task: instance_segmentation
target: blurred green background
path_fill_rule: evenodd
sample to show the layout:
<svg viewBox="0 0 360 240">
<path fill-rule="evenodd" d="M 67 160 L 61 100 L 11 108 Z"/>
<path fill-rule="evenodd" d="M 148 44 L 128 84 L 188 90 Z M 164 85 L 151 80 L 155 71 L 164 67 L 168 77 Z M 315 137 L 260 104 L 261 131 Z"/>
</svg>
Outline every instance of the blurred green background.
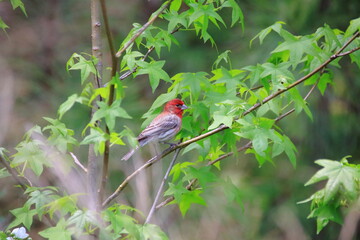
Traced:
<svg viewBox="0 0 360 240">
<path fill-rule="evenodd" d="M 266 164 L 260 168 L 252 155 L 241 154 L 223 161 L 223 179 L 230 177 L 242 192 L 243 207 L 236 204 L 228 204 L 220 192 L 222 184 L 216 184 L 213 188 L 206 190 L 204 196 L 208 202 L 207 206 L 193 206 L 183 219 L 176 206 L 169 206 L 160 210 L 157 223 L 168 233 L 171 239 L 301 239 L 336 239 L 342 226 L 332 223 L 316 236 L 316 222 L 312 219 L 308 220 L 309 204 L 298 205 L 297 202 L 308 197 L 316 190 L 316 186 L 304 187 L 304 183 L 318 170 L 314 162 L 318 158 L 338 159 L 351 154 L 353 163 L 359 163 L 360 151 L 359 101 L 360 91 L 360 70 L 346 57 L 341 61 L 342 69 L 334 69 L 334 83 L 322 97 L 318 91 L 308 100 L 314 116 L 313 122 L 303 114 L 290 116 L 278 123 L 295 143 L 298 150 L 297 169 L 293 168 L 287 159 L 279 159 L 274 165 Z M 0 34 L 0 146 L 8 149 L 12 153 L 26 130 L 36 124 L 43 126 L 46 122 L 41 118 L 46 116 L 55 118 L 58 106 L 70 95 L 82 91 L 77 73 L 68 74 L 65 69 L 66 62 L 73 53 L 91 52 L 90 2 L 83 0 L 30 0 L 25 2 L 28 18 L 18 10 L 13 11 L 8 1 L 0 2 L 0 15 L 11 28 Z M 261 30 L 277 21 L 287 22 L 285 28 L 294 34 L 303 35 L 315 32 L 317 28 L 326 24 L 344 31 L 351 20 L 360 16 L 360 0 L 245 0 L 239 2 L 245 16 L 245 31 L 238 26 L 220 31 L 216 29 L 211 30 L 217 44 L 217 49 L 197 38 L 194 32 L 179 32 L 175 34 L 181 46 L 173 46 L 171 52 L 163 51 L 161 58 L 166 60 L 165 69 L 171 76 L 179 72 L 210 72 L 218 53 L 231 49 L 232 67 L 237 68 L 264 62 L 271 50 L 275 48 L 280 38 L 271 34 L 260 47 L 257 40 L 249 48 L 249 41 Z M 158 0 L 107 0 L 110 22 L 117 48 L 131 28 L 133 22 L 145 23 L 148 18 L 162 3 Z M 142 121 L 141 116 L 151 105 L 158 95 L 165 91 L 167 86 L 163 85 L 153 94 L 146 78 L 141 78 L 125 80 L 127 98 L 124 105 L 135 120 L 118 122 L 135 130 L 140 128 Z M 4 228 L 12 218 L 8 210 L 20 206 L 23 199 L 19 198 L 20 190 L 14 191 L 12 179 L 1 179 L 0 197 L 0 229 Z M 89 114 L 87 110 L 77 106 L 75 111 L 66 114 L 64 120 L 68 126 L 80 132 L 88 120 Z M 114 171 L 111 177 L 113 188 L 122 178 L 117 154 L 127 149 L 114 149 L 111 165 Z M 109 59 L 106 42 L 104 37 L 104 65 L 108 66 Z M 162 177 L 153 169 L 154 180 Z M 230 14 L 224 10 L 225 18 L 229 23 Z M 81 156 L 86 157 L 86 148 Z M 35 224 L 34 229 L 42 227 Z M 129 189 L 128 194 L 134 189 Z"/>
</svg>

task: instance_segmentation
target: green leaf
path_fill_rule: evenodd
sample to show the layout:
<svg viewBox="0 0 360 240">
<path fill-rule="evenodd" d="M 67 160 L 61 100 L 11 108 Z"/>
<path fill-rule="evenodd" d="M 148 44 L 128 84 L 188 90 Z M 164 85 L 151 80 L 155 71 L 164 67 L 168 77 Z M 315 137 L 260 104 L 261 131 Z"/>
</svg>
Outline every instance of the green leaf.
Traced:
<svg viewBox="0 0 360 240">
<path fill-rule="evenodd" d="M 313 117 L 311 112 L 306 102 L 303 98 L 299 92 L 299 90 L 295 88 L 293 88 L 289 90 L 289 92 L 295 105 L 295 111 L 298 115 L 302 110 L 304 110 L 308 117 L 312 120 L 313 120 Z"/>
<path fill-rule="evenodd" d="M 182 0 L 173 0 L 170 5 L 170 11 L 178 11 L 180 9 L 182 2 Z"/>
<path fill-rule="evenodd" d="M 143 55 L 141 52 L 136 51 L 132 51 L 125 54 L 122 61 L 121 62 L 121 69 L 125 69 L 124 68 L 127 64 L 128 69 L 130 69 L 130 70 L 136 67 L 138 61 L 140 61 L 136 59 L 144 56 Z"/>
<path fill-rule="evenodd" d="M 25 16 L 27 16 L 27 15 L 24 4 L 23 4 L 22 0 L 10 0 L 11 6 L 12 4 L 13 9 L 15 9 L 19 7 Z"/>
<path fill-rule="evenodd" d="M 76 95 L 78 94 L 74 94 L 69 97 L 68 98 L 65 102 L 61 104 L 58 110 L 59 120 L 60 120 L 65 113 L 70 110 L 75 103 L 84 103 L 82 102 L 86 99 L 84 97 L 80 96 Z"/>
<path fill-rule="evenodd" d="M 179 43 L 170 32 L 164 30 L 160 28 L 157 30 L 159 31 L 153 38 L 147 39 L 146 46 L 149 49 L 153 47 L 155 50 L 159 58 L 160 58 L 161 49 L 164 47 L 167 47 L 170 52 L 171 45 L 173 42 L 177 44 L 178 45 Z"/>
<path fill-rule="evenodd" d="M 9 26 L 3 21 L 1 17 L 0 18 L 0 28 L 4 30 L 7 28 L 9 28 Z"/>
<path fill-rule="evenodd" d="M 10 176 L 11 176 L 11 173 L 10 175 L 6 168 L 1 168 L 0 171 L 0 178 L 4 178 Z"/>
<path fill-rule="evenodd" d="M 223 115 L 223 113 L 219 112 L 215 112 L 213 118 L 214 119 L 212 123 L 208 128 L 208 130 L 210 130 L 214 129 L 218 127 L 222 124 L 231 128 L 233 120 L 233 116 Z"/>
<path fill-rule="evenodd" d="M 328 84 L 330 83 L 331 85 L 332 81 L 332 78 L 329 73 L 325 73 L 323 74 L 322 74 L 319 81 L 317 86 L 322 95 L 324 95 L 324 93 Z"/>
<path fill-rule="evenodd" d="M 9 211 L 16 217 L 9 225 L 7 229 L 10 229 L 21 224 L 23 224 L 29 231 L 33 221 L 33 216 L 36 215 L 36 210 L 31 210 L 29 205 L 25 204 L 23 207 L 12 210 Z"/>
<path fill-rule="evenodd" d="M 314 162 L 323 167 L 323 168 L 316 173 L 305 185 L 306 186 L 317 182 L 322 181 L 327 179 L 328 180 L 325 187 L 324 202 L 326 203 L 333 199 L 337 192 L 340 191 L 341 187 L 347 192 L 351 193 L 356 192 L 357 185 L 356 180 L 360 180 L 360 170 L 349 166 L 341 162 L 325 159 L 321 159 Z"/>
<path fill-rule="evenodd" d="M 168 31 L 169 33 L 173 31 L 179 24 L 185 27 L 187 27 L 187 20 L 188 12 L 186 11 L 179 14 L 177 12 L 170 9 L 170 12 L 164 14 L 165 19 L 169 22 L 168 25 Z"/>
<path fill-rule="evenodd" d="M 108 209 L 105 212 L 107 219 L 110 223 L 109 227 L 111 231 L 112 229 L 116 238 L 114 239 L 117 239 L 119 234 L 123 234 L 125 233 L 129 234 L 129 239 L 140 239 L 140 234 L 139 229 L 136 224 L 136 220 L 128 215 L 124 214 L 119 210 L 121 210 L 118 205 L 115 205 L 115 206 Z"/>
<path fill-rule="evenodd" d="M 244 207 L 242 199 L 243 199 L 243 194 L 241 190 L 234 184 L 229 176 L 228 176 L 224 182 L 223 181 L 222 187 L 224 194 L 229 202 L 235 202 L 243 209 Z"/>
<path fill-rule="evenodd" d="M 95 213 L 88 210 L 76 210 L 72 215 L 67 221 L 67 225 L 69 226 L 74 225 L 76 230 L 80 232 L 81 233 L 83 228 L 87 225 L 89 224 L 93 224 L 96 225 L 98 221 L 97 221 Z"/>
<path fill-rule="evenodd" d="M 197 189 L 190 191 L 183 187 L 181 182 L 180 182 L 176 185 L 172 183 L 169 183 L 169 189 L 163 194 L 166 196 L 173 195 L 175 199 L 173 203 L 178 203 L 179 207 L 180 210 L 183 216 L 184 216 L 190 207 L 193 203 L 204 205 L 206 205 L 206 203 L 202 197 L 200 195 L 202 192 L 202 190 Z"/>
<path fill-rule="evenodd" d="M 252 145 L 257 154 L 258 154 L 261 156 L 265 156 L 265 151 L 268 147 L 268 142 L 267 133 L 264 131 L 259 130 L 258 132 L 257 130 L 252 141 Z"/>
<path fill-rule="evenodd" d="M 179 178 L 181 173 L 186 172 L 183 170 L 188 168 L 188 166 L 195 165 L 195 163 L 189 162 L 182 162 L 184 163 L 179 163 L 175 164 L 173 168 L 171 170 L 170 175 L 174 176 L 172 178 L 172 182 L 176 182 Z"/>
<path fill-rule="evenodd" d="M 75 53 L 70 57 L 66 65 L 68 70 L 80 70 L 81 82 L 82 85 L 87 79 L 91 73 L 95 75 L 97 75 L 96 65 L 98 61 L 94 56 L 91 56 L 90 60 L 85 59 L 82 55 Z"/>
<path fill-rule="evenodd" d="M 227 64 L 228 62 L 231 67 L 231 60 L 229 56 L 229 54 L 232 52 L 229 50 L 224 51 L 223 53 L 219 54 L 213 65 L 213 68 L 218 68 L 219 64 L 221 61 L 225 61 Z"/>
<path fill-rule="evenodd" d="M 7 240 L 8 235 L 2 231 L 0 231 L 0 239 L 3 240 Z"/>
<path fill-rule="evenodd" d="M 260 31 L 254 38 L 250 40 L 250 46 L 251 46 L 253 41 L 258 37 L 261 45 L 263 41 L 268 34 L 272 31 L 274 31 L 280 34 L 280 30 L 282 29 L 282 25 L 283 25 L 286 23 L 279 21 L 272 25 Z"/>
<path fill-rule="evenodd" d="M 309 218 L 317 218 L 316 223 L 317 221 L 317 234 L 319 234 L 322 229 L 330 222 L 328 221 L 334 221 L 340 224 L 342 224 L 342 218 L 341 213 L 339 208 L 337 208 L 333 205 L 323 205 L 313 210 L 308 217 Z"/>
<path fill-rule="evenodd" d="M 295 156 L 296 149 L 295 145 L 292 142 L 288 137 L 284 135 L 283 138 L 284 150 L 288 157 L 290 161 L 294 168 L 296 167 L 296 154 Z"/>
<path fill-rule="evenodd" d="M 210 87 L 211 86 L 209 81 L 206 76 L 207 76 L 207 72 L 199 72 L 195 73 L 186 73 L 182 74 L 180 78 L 181 80 L 180 85 L 180 89 L 183 91 L 190 91 L 190 93 L 193 97 L 194 99 L 198 99 L 198 98 L 203 90 L 204 91 Z"/>
<path fill-rule="evenodd" d="M 90 124 L 94 124 L 97 121 L 103 118 L 104 118 L 107 125 L 112 132 L 115 126 L 116 118 L 117 117 L 131 119 L 131 117 L 124 109 L 120 107 L 121 101 L 121 99 L 114 101 L 110 107 L 107 103 L 98 101 L 97 104 L 100 108 L 95 112 L 91 121 Z"/>
<path fill-rule="evenodd" d="M 11 166 L 14 167 L 24 164 L 30 167 L 37 176 L 40 176 L 43 171 L 43 166 L 45 165 L 50 166 L 50 162 L 48 160 L 44 152 L 40 148 L 38 144 L 34 141 L 26 142 L 22 141 L 16 148 L 17 152 L 14 156 L 12 163 L 11 161 Z"/>
<path fill-rule="evenodd" d="M 250 80 L 250 87 L 254 86 L 254 85 L 259 82 L 257 81 L 261 78 L 260 77 L 261 72 L 262 74 L 263 68 L 261 64 L 257 64 L 256 66 L 247 66 L 243 68 L 244 70 L 249 71 L 248 79 Z"/>
<path fill-rule="evenodd" d="M 181 199 L 182 194 L 186 193 L 188 190 L 182 186 L 181 182 L 180 182 L 176 184 L 178 185 L 172 184 L 174 183 L 169 183 L 169 188 L 165 191 L 164 195 L 167 196 L 173 195 L 175 198 L 176 199 Z"/>
<path fill-rule="evenodd" d="M 49 138 L 48 139 L 52 145 L 53 145 L 62 153 L 66 153 L 69 149 L 71 152 L 71 147 L 74 145 L 78 145 L 78 143 L 76 139 L 72 137 L 74 135 L 74 131 L 70 129 L 66 128 L 66 125 L 58 120 L 59 119 L 53 119 L 44 117 L 44 119 L 52 124 L 47 126 L 43 128 L 44 132 L 46 130 L 50 130 L 51 133 Z"/>
<path fill-rule="evenodd" d="M 169 239 L 165 233 L 161 230 L 159 226 L 152 224 L 146 224 L 141 227 L 142 236 L 143 234 L 142 239 L 157 240 L 167 240 Z"/>
<path fill-rule="evenodd" d="M 185 216 L 191 205 L 194 204 L 206 205 L 206 204 L 205 200 L 199 195 L 202 193 L 202 190 L 196 189 L 197 190 L 188 191 L 185 193 L 181 195 L 181 199 L 179 201 L 179 208 L 181 212 L 182 216 Z"/>
<path fill-rule="evenodd" d="M 51 227 L 39 232 L 39 235 L 50 240 L 71 240 L 71 236 L 72 234 L 66 227 L 66 223 L 64 219 L 62 217 L 55 227 Z"/>
<path fill-rule="evenodd" d="M 77 204 L 76 206 L 77 200 L 77 195 L 73 194 L 74 195 L 69 195 L 59 198 L 58 198 L 51 202 L 46 205 L 45 206 L 51 218 L 53 218 L 54 213 L 57 211 L 58 211 L 64 216 L 69 213 L 71 214 L 75 212 L 77 209 Z"/>
<path fill-rule="evenodd" d="M 294 77 L 293 75 L 288 69 L 290 65 L 288 62 L 284 62 L 286 63 L 281 63 L 276 65 L 272 63 L 266 63 L 262 65 L 263 69 L 264 69 L 262 73 L 260 75 L 261 78 L 264 78 L 268 76 L 271 76 L 271 82 L 273 83 L 272 87 L 274 92 L 275 91 L 285 89 L 288 84 L 294 81 Z"/>
<path fill-rule="evenodd" d="M 138 62 L 139 67 L 141 67 L 136 74 L 136 76 L 146 74 L 150 75 L 149 76 L 150 84 L 152 88 L 153 93 L 158 86 L 161 79 L 165 81 L 170 81 L 170 78 L 168 74 L 162 69 L 165 63 L 165 61 L 153 61 L 149 63 L 147 62 Z"/>
<path fill-rule="evenodd" d="M 326 49 L 329 51 L 333 51 L 336 47 L 341 47 L 341 44 L 334 30 L 329 27 L 329 25 L 325 24 L 324 27 L 319 28 L 316 32 L 315 35 L 316 38 L 319 39 L 322 37 L 325 37 L 325 43 L 330 47 Z"/>
<path fill-rule="evenodd" d="M 209 39 L 213 45 L 215 43 L 213 39 L 208 32 L 209 20 L 217 27 L 219 28 L 218 22 L 222 23 L 225 27 L 226 25 L 220 15 L 217 13 L 215 8 L 213 4 L 203 4 L 199 2 L 200 3 L 192 3 L 188 4 L 190 7 L 190 11 L 189 24 L 194 23 L 196 33 L 199 34 L 200 32 L 200 38 L 202 38 L 205 42 Z"/>
<path fill-rule="evenodd" d="M 44 190 L 42 191 L 38 190 L 34 190 L 36 191 L 32 191 L 29 195 L 30 198 L 29 199 L 26 203 L 27 204 L 30 206 L 34 204 L 35 204 L 35 208 L 36 212 L 39 216 L 40 220 L 41 218 L 41 216 L 45 214 L 46 210 L 45 208 L 42 208 L 46 205 L 55 200 L 58 196 L 51 190 Z"/>
<path fill-rule="evenodd" d="M 344 35 L 345 38 L 352 36 L 356 31 L 360 31 L 360 18 L 356 18 L 356 19 L 351 20 L 349 26 L 346 31 Z"/>
<path fill-rule="evenodd" d="M 90 134 L 86 136 L 80 144 L 81 145 L 89 144 L 93 144 L 95 145 L 94 147 L 96 154 L 101 153 L 99 154 L 103 154 L 105 149 L 105 143 L 109 138 L 109 137 L 102 129 L 93 127 L 90 130 Z"/>
<path fill-rule="evenodd" d="M 199 168 L 195 168 L 191 166 L 188 166 L 185 170 L 186 174 L 183 180 L 189 181 L 193 179 L 197 179 L 201 186 L 204 188 L 210 183 L 215 182 L 219 179 L 218 178 L 215 174 L 211 172 L 211 166 L 208 166 Z"/>
<path fill-rule="evenodd" d="M 308 54 L 314 56 L 319 56 L 319 52 L 321 52 L 321 50 L 317 47 L 315 43 L 315 39 L 312 37 L 308 36 L 296 37 L 293 36 L 289 37 L 275 49 L 271 52 L 274 53 L 285 51 L 289 51 L 290 53 L 290 60 L 294 69 L 300 63 L 302 58 L 304 54 Z"/>
<path fill-rule="evenodd" d="M 241 23 L 242 29 L 244 29 L 244 16 L 242 11 L 238 4 L 235 0 L 229 0 L 227 1 L 232 9 L 232 20 L 231 27 L 233 27 L 237 22 Z"/>
</svg>

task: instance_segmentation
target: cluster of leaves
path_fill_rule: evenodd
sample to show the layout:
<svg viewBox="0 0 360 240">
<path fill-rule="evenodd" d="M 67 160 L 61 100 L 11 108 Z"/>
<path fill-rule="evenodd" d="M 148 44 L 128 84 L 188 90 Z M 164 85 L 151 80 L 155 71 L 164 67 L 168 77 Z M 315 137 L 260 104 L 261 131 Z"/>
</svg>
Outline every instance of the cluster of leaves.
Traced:
<svg viewBox="0 0 360 240">
<path fill-rule="evenodd" d="M 331 221 L 341 224 L 343 223 L 342 211 L 351 207 L 359 208 L 359 203 L 357 203 L 360 198 L 360 164 L 349 164 L 347 158 L 346 156 L 339 161 L 325 159 L 321 159 L 314 162 L 322 167 L 322 169 L 315 173 L 313 177 L 304 186 L 314 184 L 321 181 L 327 180 L 326 186 L 316 192 L 311 197 L 299 203 L 311 202 L 311 212 L 308 218 L 316 218 L 317 222 L 317 231 L 318 233 Z"/>
<path fill-rule="evenodd" d="M 22 0 L 9 0 L 9 1 L 11 5 L 14 10 L 18 8 L 20 8 L 24 15 L 27 16 L 27 15 L 24 4 L 23 4 Z M 5 23 L 1 17 L 0 15 L 0 28 L 5 31 L 5 30 L 10 27 Z M 4 0 L 0 0 L 0 2 L 2 1 Z"/>
<path fill-rule="evenodd" d="M 25 138 L 16 148 L 17 153 L 9 160 L 11 166 L 20 176 L 24 176 L 27 169 L 31 169 L 36 176 L 41 177 L 45 169 L 58 168 L 58 163 L 66 167 L 63 174 L 72 171 L 73 161 L 69 154 L 75 146 L 94 144 L 96 154 L 104 154 L 106 143 L 124 145 L 124 137 L 132 141 L 134 135 L 129 129 L 116 126 L 119 118 L 131 118 L 122 102 L 126 96 L 124 83 L 118 78 L 123 71 L 131 71 L 134 77 L 145 74 L 149 79 L 149 84 L 154 92 L 160 84 L 171 83 L 168 91 L 157 98 L 144 116 L 144 125 L 148 124 L 160 110 L 161 106 L 169 100 L 180 96 L 191 108 L 183 119 L 183 128 L 178 137 L 187 140 L 220 126 L 227 126 L 225 130 L 187 146 L 182 153 L 192 152 L 192 162 L 177 163 L 172 171 L 173 177 L 165 194 L 174 196 L 174 203 L 179 205 L 181 212 L 184 216 L 192 204 L 207 204 L 201 194 L 215 182 L 221 183 L 228 199 L 241 204 L 241 191 L 228 179 L 221 182 L 214 172 L 222 169 L 219 161 L 214 167 L 205 165 L 230 151 L 236 154 L 238 145 L 244 140 L 251 141 L 253 147 L 246 151 L 254 155 L 260 166 L 268 162 L 273 163 L 275 158 L 286 156 L 294 167 L 296 163 L 296 147 L 277 124 L 277 119 L 292 108 L 298 114 L 303 111 L 312 119 L 311 112 L 302 95 L 303 89 L 293 88 L 292 84 L 300 77 L 317 69 L 319 65 L 328 60 L 360 27 L 360 19 L 353 20 L 345 32 L 326 25 L 318 29 L 315 33 L 304 36 L 295 36 L 283 28 L 284 23 L 278 22 L 260 32 L 253 40 L 258 38 L 261 43 L 271 31 L 277 33 L 281 39 L 279 45 L 271 52 L 265 63 L 236 69 L 232 68 L 228 50 L 219 55 L 215 61 L 211 72 L 183 72 L 170 77 L 164 69 L 166 61 L 160 60 L 161 52 L 164 47 L 171 49 L 172 44 L 179 44 L 173 33 L 178 30 L 193 30 L 199 38 L 214 45 L 215 41 L 209 32 L 209 23 L 219 28 L 226 24 L 220 14 L 224 8 L 230 8 L 232 12 L 230 26 L 240 23 L 243 27 L 243 16 L 240 8 L 234 0 L 175 0 L 163 3 L 170 7 L 158 16 L 168 23 L 166 30 L 151 24 L 132 43 L 131 39 L 144 28 L 137 23 L 120 46 L 126 50 L 120 62 L 120 71 L 104 86 L 97 88 L 86 80 L 91 76 L 99 77 L 95 66 L 99 60 L 88 54 L 73 54 L 67 64 L 67 70 L 79 70 L 83 91 L 79 94 L 73 94 L 59 107 L 57 119 L 45 118 L 50 124 L 42 128 L 36 126 L 26 134 Z M 126 206 L 116 204 L 99 212 L 92 212 L 79 204 L 80 195 L 72 194 L 54 187 L 27 187 L 28 200 L 23 206 L 11 211 L 15 218 L 8 228 L 12 228 L 22 224 L 29 230 L 36 215 L 40 221 L 46 216 L 51 220 L 57 220 L 55 225 L 40 232 L 41 236 L 50 239 L 71 239 L 72 236 L 91 235 L 100 228 L 99 237 L 115 239 L 122 237 L 133 239 L 167 239 L 166 235 L 155 225 L 140 225 L 130 214 L 137 210 Z M 96 110 L 89 122 L 82 131 L 82 141 L 74 138 L 74 130 L 67 128 L 62 118 L 77 103 L 94 109 L 96 100 Z M 316 84 L 322 95 L 328 85 L 332 83 L 332 70 L 327 68 L 314 74 L 305 81 L 306 85 Z M 197 179 L 198 186 L 188 191 L 185 187 L 191 179 Z M 345 51 L 360 45 L 360 40 L 356 39 Z M 360 66 L 360 57 L 356 55 L 351 59 Z M 158 60 L 148 55 L 153 49 L 157 54 Z M 340 67 L 337 59 L 330 64 L 335 67 Z M 271 97 L 283 90 L 287 90 L 279 97 Z M 257 104 L 260 104 L 256 111 L 247 111 Z M 148 51 L 145 55 L 142 50 Z"/>
<path fill-rule="evenodd" d="M 105 210 L 99 213 L 85 209 L 80 209 L 78 202 L 81 195 L 70 195 L 66 194 L 62 195 L 58 189 L 54 187 L 28 187 L 24 194 L 28 194 L 28 199 L 22 207 L 10 211 L 15 217 L 14 221 L 8 226 L 8 230 L 21 224 L 30 230 L 35 215 L 41 221 L 43 217 L 54 222 L 54 226 L 39 232 L 42 237 L 50 239 L 69 240 L 74 236 L 78 237 L 86 235 L 93 235 L 97 229 L 101 229 L 100 235 L 105 239 L 117 239 L 122 236 L 126 236 L 129 239 L 159 239 L 167 239 L 166 236 L 157 226 L 150 224 L 143 225 L 138 223 L 135 219 L 129 216 L 126 212 L 132 212 L 137 210 L 130 207 L 116 204 Z M 102 225 L 108 227 L 99 227 Z"/>
</svg>

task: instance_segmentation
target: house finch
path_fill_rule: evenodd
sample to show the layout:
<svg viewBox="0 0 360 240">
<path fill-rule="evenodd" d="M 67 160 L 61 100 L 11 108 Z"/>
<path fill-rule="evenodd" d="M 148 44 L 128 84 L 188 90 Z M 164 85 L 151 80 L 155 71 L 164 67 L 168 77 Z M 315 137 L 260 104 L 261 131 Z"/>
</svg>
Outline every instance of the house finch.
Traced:
<svg viewBox="0 0 360 240">
<path fill-rule="evenodd" d="M 166 143 L 164 142 L 172 138 L 178 133 L 181 128 L 183 110 L 188 108 L 181 99 L 174 99 L 168 102 L 167 102 L 162 113 L 161 113 L 141 132 L 137 138 L 138 142 L 139 142 L 139 146 L 127 153 L 121 160 L 128 160 L 135 152 L 138 148 L 143 146 L 150 142 L 156 141 L 157 142 L 161 142 Z"/>
</svg>

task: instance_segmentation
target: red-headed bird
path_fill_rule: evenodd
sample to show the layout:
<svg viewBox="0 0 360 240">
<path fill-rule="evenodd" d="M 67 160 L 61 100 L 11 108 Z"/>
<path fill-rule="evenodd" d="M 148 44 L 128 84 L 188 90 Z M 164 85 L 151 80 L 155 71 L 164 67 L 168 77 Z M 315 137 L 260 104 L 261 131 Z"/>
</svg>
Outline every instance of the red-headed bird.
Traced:
<svg viewBox="0 0 360 240">
<path fill-rule="evenodd" d="M 139 135 L 137 138 L 140 148 L 150 142 L 164 142 L 168 140 L 173 138 L 181 129 L 182 121 L 183 110 L 188 108 L 181 99 L 173 99 L 165 104 L 163 112 L 158 115 Z M 127 153 L 121 160 L 128 160 L 135 152 L 139 147 L 137 147 Z"/>
</svg>

